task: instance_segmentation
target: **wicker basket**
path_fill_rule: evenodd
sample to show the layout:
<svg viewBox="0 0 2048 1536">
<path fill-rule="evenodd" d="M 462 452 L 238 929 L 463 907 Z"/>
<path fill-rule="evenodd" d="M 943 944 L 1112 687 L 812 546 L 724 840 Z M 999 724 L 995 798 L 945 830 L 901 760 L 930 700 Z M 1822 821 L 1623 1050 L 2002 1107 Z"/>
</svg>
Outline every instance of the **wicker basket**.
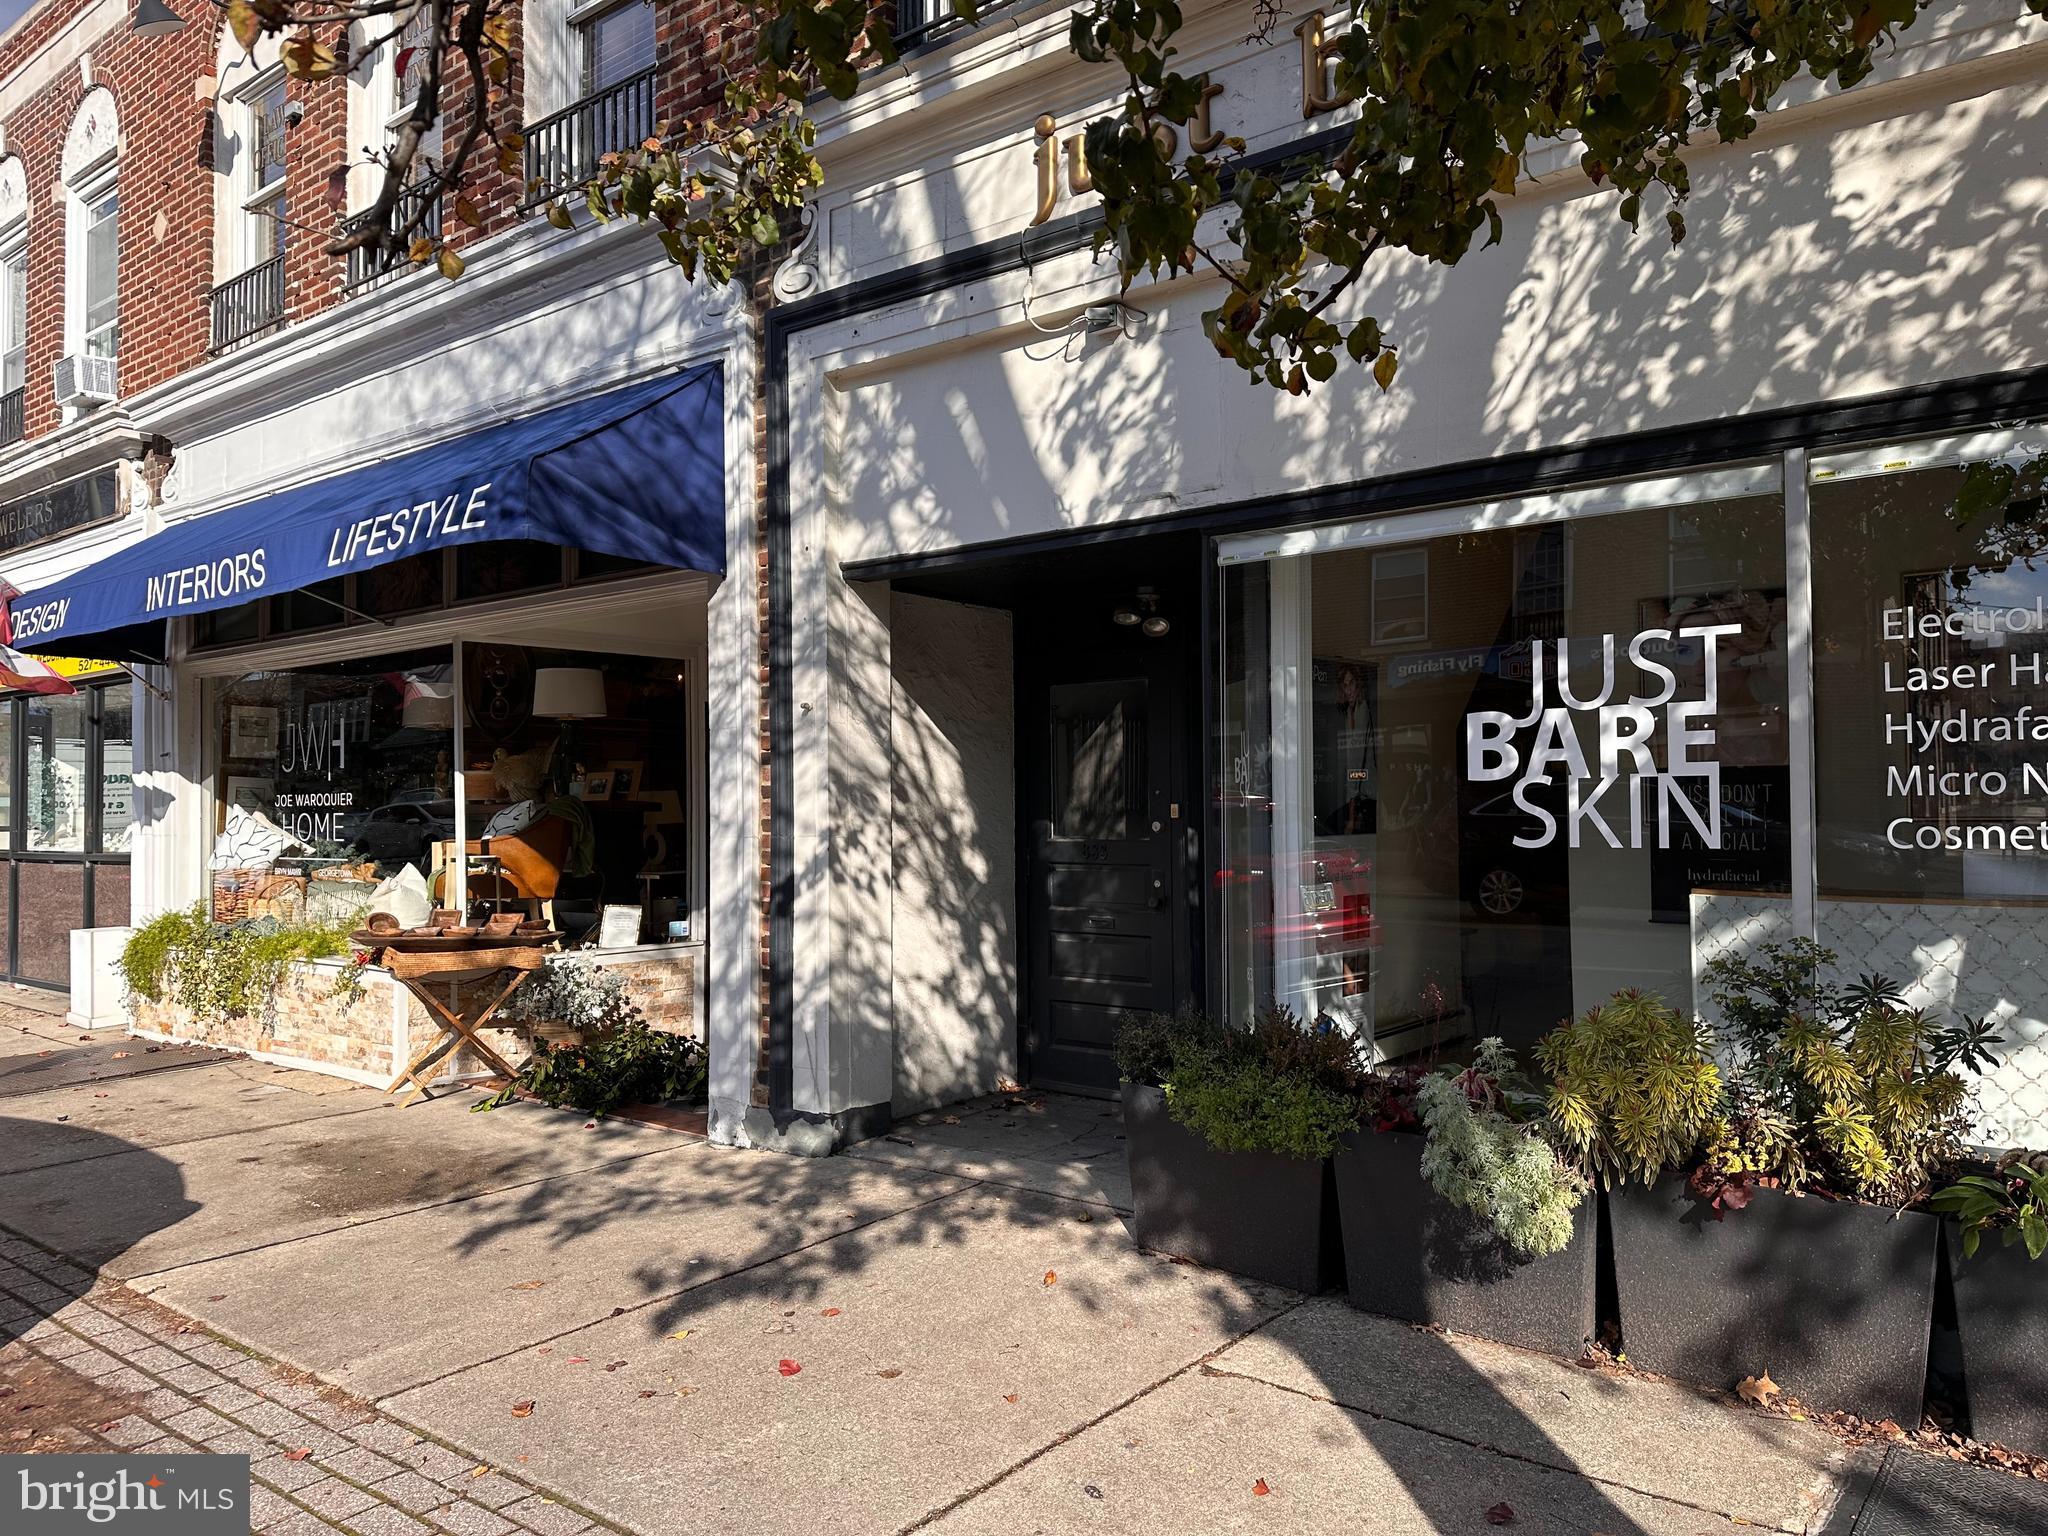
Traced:
<svg viewBox="0 0 2048 1536">
<path fill-rule="evenodd" d="M 243 915 L 251 919 L 269 917 L 288 923 L 298 922 L 305 916 L 307 897 L 307 879 L 302 875 L 262 872 L 243 882 Z"/>
</svg>

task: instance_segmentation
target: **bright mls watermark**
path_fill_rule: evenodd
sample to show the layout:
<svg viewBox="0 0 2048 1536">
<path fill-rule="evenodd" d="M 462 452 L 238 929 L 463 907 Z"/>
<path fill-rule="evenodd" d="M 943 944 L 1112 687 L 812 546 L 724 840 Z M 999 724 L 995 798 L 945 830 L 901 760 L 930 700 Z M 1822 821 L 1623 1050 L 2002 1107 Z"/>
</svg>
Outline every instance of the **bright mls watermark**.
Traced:
<svg viewBox="0 0 2048 1536">
<path fill-rule="evenodd" d="M 250 1457 L 196 1454 L 161 1456 L 118 1454 L 114 1455 L 0 1455 L 0 1531 L 9 1536 L 78 1536 L 82 1533 L 108 1533 L 112 1536 L 240 1536 L 249 1529 Z"/>
</svg>

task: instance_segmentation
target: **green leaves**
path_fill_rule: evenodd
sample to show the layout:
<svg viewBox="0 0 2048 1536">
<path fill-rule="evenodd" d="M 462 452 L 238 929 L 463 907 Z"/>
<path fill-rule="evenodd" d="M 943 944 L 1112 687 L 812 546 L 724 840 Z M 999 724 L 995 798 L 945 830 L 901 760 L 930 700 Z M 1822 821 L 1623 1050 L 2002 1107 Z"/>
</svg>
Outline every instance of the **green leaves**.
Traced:
<svg viewBox="0 0 2048 1536">
<path fill-rule="evenodd" d="M 1664 1171 L 1687 1161 L 1715 1121 L 1723 1084 L 1701 1031 L 1658 997 L 1631 989 L 1559 1027 L 1537 1044 L 1537 1060 L 1553 1078 L 1547 1101 L 1547 1122 L 1553 1136 L 1587 1174 L 1610 1182 L 1653 1181 Z"/>
<path fill-rule="evenodd" d="M 1230 277 L 1231 294 L 1203 318 L 1213 344 L 1255 379 L 1297 392 L 1333 377 L 1337 355 L 1367 367 L 1381 390 L 1390 390 L 1399 360 L 1384 345 L 1367 345 L 1340 306 L 1376 255 L 1389 248 L 1449 266 L 1464 258 L 1483 229 L 1486 246 L 1502 242 L 1508 225 L 1500 201 L 1516 195 L 1521 155 L 1533 141 L 1581 140 L 1583 174 L 1614 197 L 1619 218 L 1635 228 L 1645 212 L 1660 213 L 1672 244 L 1684 240 L 1690 181 L 1684 156 L 1698 134 L 1729 143 L 1747 137 L 1779 93 L 1802 72 L 1848 86 L 1868 72 L 1873 48 L 1916 17 L 1922 0 L 1834 0 L 1719 7 L 1706 0 L 1655 0 L 1641 29 L 1611 0 L 1352 0 L 1348 28 L 1326 22 L 1336 92 L 1356 111 L 1346 143 L 1327 157 L 1270 177 L 1245 174 L 1241 148 L 1219 162 L 1181 153 L 1155 129 L 1186 125 L 1199 100 L 1200 80 L 1172 68 L 1181 14 L 1164 0 L 1094 0 L 1072 16 L 1069 44 L 1078 59 L 1123 70 L 1126 97 L 1109 125 L 1090 128 L 1088 147 L 1113 252 L 1125 281 L 1189 267 L 1189 247 Z M 1310 321 L 1335 326 L 1344 343 L 1337 349 Z"/>
</svg>

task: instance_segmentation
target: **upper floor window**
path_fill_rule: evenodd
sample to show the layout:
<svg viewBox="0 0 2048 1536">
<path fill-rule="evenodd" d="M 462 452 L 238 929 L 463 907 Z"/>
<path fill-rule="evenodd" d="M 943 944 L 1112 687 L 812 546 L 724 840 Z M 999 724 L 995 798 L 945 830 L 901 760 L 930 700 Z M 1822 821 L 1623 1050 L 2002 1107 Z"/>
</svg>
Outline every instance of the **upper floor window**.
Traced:
<svg viewBox="0 0 2048 1536">
<path fill-rule="evenodd" d="M 0 157 L 0 444 L 13 442 L 22 436 L 22 394 L 26 380 L 27 275 L 27 198 L 25 174 L 19 157 Z"/>
<path fill-rule="evenodd" d="M 592 0 L 572 10 L 570 18 L 581 63 L 582 95 L 596 95 L 654 67 L 656 60 L 655 26 L 653 0 Z"/>
<path fill-rule="evenodd" d="M 27 259 L 25 242 L 0 251 L 0 395 L 12 394 L 25 388 L 26 356 L 26 323 Z"/>
<path fill-rule="evenodd" d="M 112 357 L 118 355 L 120 319 L 118 218 L 119 191 L 112 183 L 82 199 L 83 217 L 81 277 L 82 285 L 80 348 L 89 356 Z"/>
<path fill-rule="evenodd" d="M 246 269 L 262 265 L 282 253 L 285 241 L 285 187 L 287 115 L 287 81 L 281 70 L 261 78 L 238 99 L 239 136 L 245 151 L 237 156 L 236 172 L 240 230 L 240 265 Z"/>
<path fill-rule="evenodd" d="M 87 92 L 76 112 L 63 149 L 62 174 L 67 194 L 66 283 L 66 352 L 110 359 L 118 355 L 120 339 L 120 270 L 118 162 L 119 120 L 112 92 L 98 85 Z"/>
<path fill-rule="evenodd" d="M 387 135 L 394 134 L 417 102 L 427 74 L 432 35 L 432 11 L 423 3 L 404 22 L 394 42 L 390 68 L 391 88 L 386 124 Z"/>
</svg>

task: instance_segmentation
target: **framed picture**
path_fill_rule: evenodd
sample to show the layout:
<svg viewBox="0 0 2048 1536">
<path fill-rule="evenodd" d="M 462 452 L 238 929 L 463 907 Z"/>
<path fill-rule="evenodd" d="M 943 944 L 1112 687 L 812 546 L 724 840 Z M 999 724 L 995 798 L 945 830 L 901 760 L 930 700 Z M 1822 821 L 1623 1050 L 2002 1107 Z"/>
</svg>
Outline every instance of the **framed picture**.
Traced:
<svg viewBox="0 0 2048 1536">
<path fill-rule="evenodd" d="M 598 942 L 600 948 L 623 948 L 639 944 L 644 909 L 636 905 L 604 904 L 601 909 Z"/>
<path fill-rule="evenodd" d="M 611 799 L 613 793 L 614 775 L 612 770 L 585 773 L 581 781 L 583 787 L 579 797 L 587 801 L 598 801 Z"/>
<path fill-rule="evenodd" d="M 613 794 L 616 798 L 629 800 L 641 797 L 646 774 L 645 762 L 637 761 L 616 762 L 612 767 L 613 783 Z"/>
<path fill-rule="evenodd" d="M 278 710 L 264 706 L 233 706 L 229 713 L 229 736 L 227 756 L 231 758 L 274 758 L 278 756 Z"/>
<path fill-rule="evenodd" d="M 246 811 L 268 817 L 272 815 L 274 803 L 274 781 L 268 777 L 232 776 L 226 777 L 225 790 L 227 802 Z"/>
</svg>

